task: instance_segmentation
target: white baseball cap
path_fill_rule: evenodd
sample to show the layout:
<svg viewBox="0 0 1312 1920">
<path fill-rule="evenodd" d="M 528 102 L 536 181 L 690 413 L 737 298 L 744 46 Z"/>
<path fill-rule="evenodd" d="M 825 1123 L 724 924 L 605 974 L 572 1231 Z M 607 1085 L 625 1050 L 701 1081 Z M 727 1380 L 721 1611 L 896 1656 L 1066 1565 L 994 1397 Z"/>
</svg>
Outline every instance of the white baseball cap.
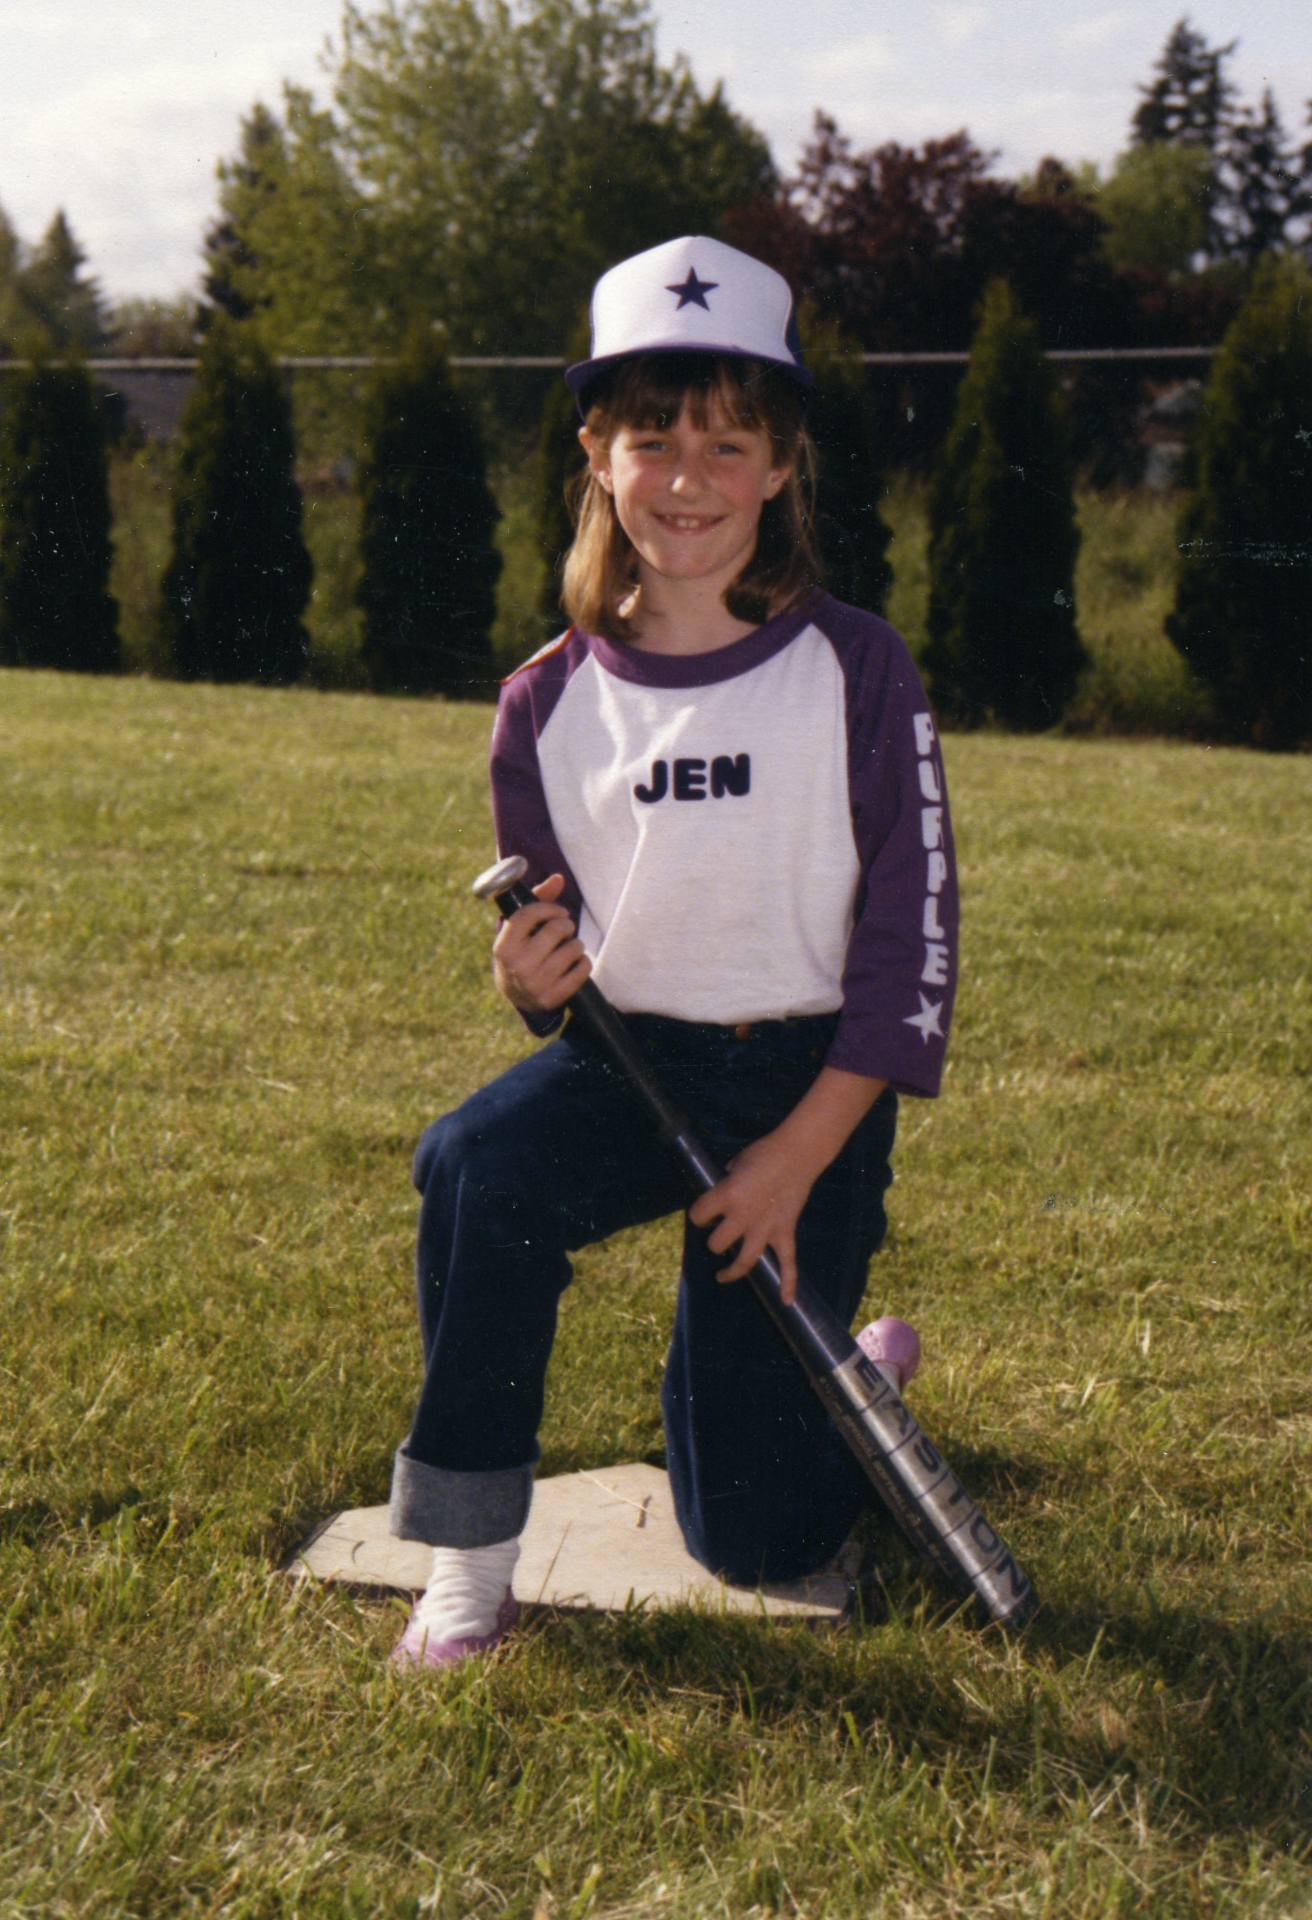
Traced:
<svg viewBox="0 0 1312 1920">
<path fill-rule="evenodd" d="M 577 396 L 599 372 L 618 360 L 643 353 L 692 351 L 755 358 L 777 365 L 805 387 L 812 381 L 803 363 L 791 291 L 783 277 L 758 260 L 722 242 L 705 237 L 685 237 L 664 243 L 616 265 L 597 280 L 591 303 L 592 356 L 567 368 L 565 379 Z"/>
</svg>

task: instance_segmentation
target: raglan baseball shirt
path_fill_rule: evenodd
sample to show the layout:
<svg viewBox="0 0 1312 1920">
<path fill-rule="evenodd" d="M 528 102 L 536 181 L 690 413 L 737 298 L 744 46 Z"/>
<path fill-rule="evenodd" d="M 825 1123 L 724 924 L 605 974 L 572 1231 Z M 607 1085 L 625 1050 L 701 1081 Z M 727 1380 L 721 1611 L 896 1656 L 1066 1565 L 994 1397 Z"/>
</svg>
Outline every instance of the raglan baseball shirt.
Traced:
<svg viewBox="0 0 1312 1920">
<path fill-rule="evenodd" d="M 504 682 L 492 743 L 493 810 L 500 853 L 525 855 L 532 884 L 558 870 L 598 986 L 618 1009 L 728 1025 L 837 1011 L 840 1017 L 826 1064 L 889 1082 L 902 1093 L 937 1094 L 955 984 L 957 906 L 954 856 L 940 750 L 921 682 L 903 640 L 886 622 L 819 593 L 743 638 L 706 654 L 668 655 L 632 648 L 572 627 Z"/>
</svg>

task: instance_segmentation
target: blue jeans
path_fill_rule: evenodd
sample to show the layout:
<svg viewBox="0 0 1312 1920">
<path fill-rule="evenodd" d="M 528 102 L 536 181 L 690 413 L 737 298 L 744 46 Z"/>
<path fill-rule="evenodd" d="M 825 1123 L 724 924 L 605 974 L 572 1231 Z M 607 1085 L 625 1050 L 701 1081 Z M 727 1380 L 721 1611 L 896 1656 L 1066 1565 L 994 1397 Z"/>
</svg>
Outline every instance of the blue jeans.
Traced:
<svg viewBox="0 0 1312 1920">
<path fill-rule="evenodd" d="M 688 1204 L 686 1177 L 630 1089 L 585 1030 L 573 1021 L 559 1037 L 503 1074 L 424 1132 L 415 1157 L 413 1180 L 422 1195 L 416 1281 L 426 1375 L 411 1431 L 395 1457 L 391 1531 L 433 1544 L 476 1546 L 517 1535 L 526 1520 L 558 1298 L 573 1276 L 568 1253 Z M 689 1551 L 709 1569 L 741 1583 L 797 1578 L 821 1565 L 840 1548 L 867 1496 L 867 1484 L 793 1357 L 745 1282 L 723 1285 L 714 1276 L 728 1256 L 710 1254 L 702 1232 L 685 1223 L 683 1265 L 662 1393 L 667 1465 L 676 1512 Z M 835 1016 L 760 1023 L 747 1030 L 695 1025 L 642 1014 L 627 1021 L 646 1060 L 708 1147 L 722 1162 L 779 1124 L 813 1082 L 834 1029 Z M 815 1186 L 797 1228 L 799 1271 L 850 1326 L 862 1298 L 869 1260 L 882 1241 L 898 1101 L 886 1091 Z"/>
</svg>

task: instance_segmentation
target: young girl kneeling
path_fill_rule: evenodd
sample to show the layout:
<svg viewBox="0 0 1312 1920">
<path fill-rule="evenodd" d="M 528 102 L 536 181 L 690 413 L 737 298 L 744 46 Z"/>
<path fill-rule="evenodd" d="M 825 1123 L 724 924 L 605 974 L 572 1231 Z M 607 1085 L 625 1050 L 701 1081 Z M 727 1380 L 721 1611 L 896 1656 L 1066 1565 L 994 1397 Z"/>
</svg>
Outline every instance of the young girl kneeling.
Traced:
<svg viewBox="0 0 1312 1920">
<path fill-rule="evenodd" d="M 536 1035 L 556 1037 L 425 1132 L 414 1165 L 421 1195 L 417 1284 L 426 1376 L 411 1432 L 395 1457 L 391 1530 L 434 1547 L 433 1575 L 393 1656 L 399 1664 L 443 1665 L 495 1644 L 514 1622 L 511 1579 L 530 1502 L 546 1371 L 571 1252 L 684 1205 L 683 1177 L 633 1095 L 563 1005 L 589 974 L 626 1017 L 642 1053 L 729 1173 L 690 1208 L 662 1404 L 673 1504 L 690 1553 L 717 1574 L 745 1584 L 802 1577 L 837 1552 L 867 1496 L 866 1482 L 783 1341 L 740 1280 L 769 1245 L 792 1294 L 799 1273 L 850 1325 L 883 1236 L 898 1094 L 937 1094 L 954 987 L 956 881 L 941 758 L 922 686 L 901 638 L 882 620 L 822 592 L 808 527 L 812 453 L 804 422 L 806 385 L 788 285 L 768 267 L 714 240 L 691 237 L 650 250 L 605 274 L 593 294 L 593 354 L 566 374 L 579 399 L 588 469 L 564 583 L 572 626 L 506 680 L 495 723 L 490 777 L 498 850 L 527 857 L 537 902 L 502 925 L 494 946 L 495 983 Z"/>
</svg>

